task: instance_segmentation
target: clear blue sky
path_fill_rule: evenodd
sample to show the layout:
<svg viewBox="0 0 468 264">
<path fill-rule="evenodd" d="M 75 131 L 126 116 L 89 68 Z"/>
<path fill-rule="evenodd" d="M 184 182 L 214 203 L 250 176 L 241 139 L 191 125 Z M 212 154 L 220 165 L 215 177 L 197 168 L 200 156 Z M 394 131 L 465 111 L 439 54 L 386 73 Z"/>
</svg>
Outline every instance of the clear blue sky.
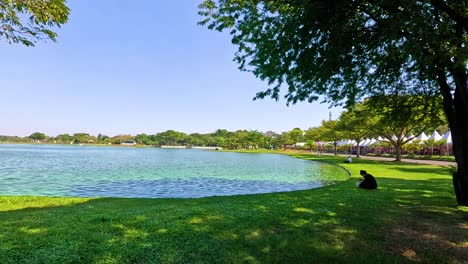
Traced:
<svg viewBox="0 0 468 264">
<path fill-rule="evenodd" d="M 69 0 L 68 4 L 71 9 L 70 21 L 60 29 L 58 43 L 41 42 L 33 49 L 1 42 L 0 85 L 0 134 L 25 136 L 37 131 L 52 135 L 81 132 L 110 135 L 147 133 L 152 134 L 170 129 L 191 133 L 195 132 L 206 133 L 222 128 L 230 130 L 249 129 L 264 131 L 271 130 L 278 132 L 290 130 L 295 127 L 306 128 L 319 125 L 322 119 L 328 119 L 329 110 L 335 119 L 342 109 L 328 109 L 328 105 L 316 103 L 301 103 L 287 108 L 284 100 L 277 102 L 273 100 L 251 101 L 256 92 L 266 88 L 267 84 L 256 79 L 252 74 L 240 72 L 232 60 L 236 48 L 232 45 L 228 34 L 209 30 L 196 24 L 200 19 L 197 13 L 197 6 L 201 0 L 143 1 L 109 0 Z"/>
</svg>

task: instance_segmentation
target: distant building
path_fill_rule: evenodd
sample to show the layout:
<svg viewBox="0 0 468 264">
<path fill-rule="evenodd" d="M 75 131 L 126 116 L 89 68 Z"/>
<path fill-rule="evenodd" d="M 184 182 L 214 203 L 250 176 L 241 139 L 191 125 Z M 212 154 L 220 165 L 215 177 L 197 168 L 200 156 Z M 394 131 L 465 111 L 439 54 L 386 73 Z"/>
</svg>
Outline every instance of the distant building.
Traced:
<svg viewBox="0 0 468 264">
<path fill-rule="evenodd" d="M 160 148 L 167 149 L 184 149 L 188 148 L 186 146 L 178 145 L 173 146 L 171 145 L 161 145 Z"/>
<path fill-rule="evenodd" d="M 122 145 L 129 146 L 133 146 L 137 144 L 134 140 L 127 140 L 122 143 L 120 144 Z"/>
</svg>

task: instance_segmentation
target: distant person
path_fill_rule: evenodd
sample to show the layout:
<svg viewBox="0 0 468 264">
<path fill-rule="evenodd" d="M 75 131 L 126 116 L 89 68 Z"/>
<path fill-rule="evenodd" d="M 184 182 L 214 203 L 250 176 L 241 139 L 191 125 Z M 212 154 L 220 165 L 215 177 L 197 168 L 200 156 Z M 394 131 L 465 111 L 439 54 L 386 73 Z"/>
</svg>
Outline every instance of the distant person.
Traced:
<svg viewBox="0 0 468 264">
<path fill-rule="evenodd" d="M 364 177 L 364 180 L 362 180 L 356 183 L 356 185 L 358 188 L 369 189 L 376 189 L 377 187 L 377 183 L 374 177 L 370 174 L 369 174 L 364 170 L 360 170 L 360 175 Z"/>
<path fill-rule="evenodd" d="M 351 156 L 347 156 L 349 157 L 343 162 L 346 163 L 352 163 L 352 159 Z"/>
</svg>

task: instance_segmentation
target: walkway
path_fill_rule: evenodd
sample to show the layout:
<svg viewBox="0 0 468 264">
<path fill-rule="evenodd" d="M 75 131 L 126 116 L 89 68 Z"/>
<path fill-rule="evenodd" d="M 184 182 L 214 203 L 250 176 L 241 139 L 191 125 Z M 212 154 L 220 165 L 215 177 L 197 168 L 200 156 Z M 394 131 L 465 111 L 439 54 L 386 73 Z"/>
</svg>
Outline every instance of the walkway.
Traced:
<svg viewBox="0 0 468 264">
<path fill-rule="evenodd" d="M 412 163 L 425 164 L 431 165 L 446 166 L 456 166 L 456 162 L 447 161 L 429 160 L 409 159 L 402 159 L 402 162 Z M 396 158 L 386 157 L 366 156 L 361 155 L 360 158 L 363 159 L 373 160 L 386 161 L 394 161 L 395 159 Z M 338 154 L 338 156 L 341 156 L 346 157 L 349 155 Z M 355 155 L 351 155 L 352 159 L 356 159 Z M 328 155 L 334 155 L 331 153 L 322 153 Z"/>
<path fill-rule="evenodd" d="M 431 165 L 448 166 L 455 166 L 456 164 L 456 162 L 445 161 L 431 160 L 410 159 L 402 159 L 402 162 L 412 163 L 425 164 Z M 366 156 L 362 156 L 359 158 L 372 160 L 389 161 L 393 161 L 396 159 L 394 158 L 384 157 Z"/>
</svg>

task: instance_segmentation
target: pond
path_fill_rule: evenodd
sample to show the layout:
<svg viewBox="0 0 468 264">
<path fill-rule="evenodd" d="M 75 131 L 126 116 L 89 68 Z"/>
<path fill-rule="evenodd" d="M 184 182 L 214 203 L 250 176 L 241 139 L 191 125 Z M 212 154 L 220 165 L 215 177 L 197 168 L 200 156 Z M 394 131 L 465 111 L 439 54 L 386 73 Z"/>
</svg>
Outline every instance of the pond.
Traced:
<svg viewBox="0 0 468 264">
<path fill-rule="evenodd" d="M 188 198 L 276 192 L 310 189 L 332 184 L 345 180 L 350 176 L 343 168 L 329 164 L 303 160 L 280 154 L 253 154 L 183 149 L 172 149 L 92 146 L 34 145 L 14 145 L 0 144 L 0 195 L 66 196 L 81 197 L 103 197 Z"/>
</svg>

